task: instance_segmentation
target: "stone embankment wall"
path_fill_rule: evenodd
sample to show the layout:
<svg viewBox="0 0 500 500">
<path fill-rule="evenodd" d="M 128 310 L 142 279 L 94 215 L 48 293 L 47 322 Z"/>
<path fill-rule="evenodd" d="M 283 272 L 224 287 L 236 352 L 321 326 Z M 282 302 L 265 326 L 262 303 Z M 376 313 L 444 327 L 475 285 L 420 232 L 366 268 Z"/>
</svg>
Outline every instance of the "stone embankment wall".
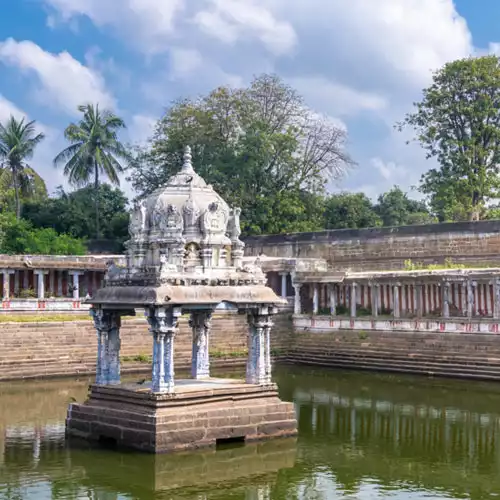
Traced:
<svg viewBox="0 0 500 500">
<path fill-rule="evenodd" d="M 456 263 L 465 263 L 473 265 L 500 265 L 500 221 L 478 221 L 480 222 L 448 223 L 418 226 L 410 226 L 353 230 L 335 230 L 316 232 L 247 237 L 245 241 L 245 256 L 256 256 L 262 253 L 269 257 L 297 258 L 325 258 L 334 269 L 344 270 L 349 268 L 354 271 L 400 269 L 404 267 L 404 260 L 429 264 L 443 262 L 447 258 Z"/>
<path fill-rule="evenodd" d="M 497 334 L 457 333 L 386 332 L 344 331 L 324 333 L 297 332 L 291 335 L 290 346 L 285 358 L 288 363 L 321 367 L 358 369 L 400 373 L 424 374 L 425 375 L 500 381 L 500 338 Z"/>
<path fill-rule="evenodd" d="M 289 313 L 276 316 L 272 337 L 273 358 L 279 362 L 320 367 L 360 369 L 490 380 L 500 380 L 500 337 L 496 334 L 458 333 L 341 331 L 324 333 L 316 332 L 293 332 Z M 0 358 L 0 381 L 20 379 L 86 375 L 95 374 L 96 336 L 91 321 L 40 323 L 5 323 L 1 325 Z M 247 337 L 246 316 L 222 314 L 214 316 L 210 348 L 213 368 L 243 367 L 246 361 Z M 151 370 L 149 359 L 152 348 L 152 342 L 145 319 L 125 320 L 121 330 L 122 344 L 122 373 L 143 372 L 145 377 Z M 191 332 L 184 317 L 175 342 L 176 373 L 189 369 L 191 360 Z"/>
<path fill-rule="evenodd" d="M 1 323 L 0 328 L 0 381 L 28 378 L 56 377 L 94 374 L 97 348 L 96 333 L 90 320 L 80 321 L 27 323 Z M 246 315 L 218 314 L 213 316 L 210 346 L 212 368 L 221 367 L 242 366 L 246 363 L 247 340 Z M 152 342 L 146 319 L 136 319 L 124 320 L 121 330 L 121 345 L 122 373 L 139 372 L 151 372 L 150 358 L 152 351 Z M 177 372 L 190 368 L 191 358 L 191 331 L 187 323 L 187 318 L 182 317 L 180 327 L 180 331 L 175 340 L 175 368 Z M 276 317 L 273 333 L 273 355 L 279 355 L 286 343 L 291 330 L 291 319 L 289 313 Z"/>
</svg>

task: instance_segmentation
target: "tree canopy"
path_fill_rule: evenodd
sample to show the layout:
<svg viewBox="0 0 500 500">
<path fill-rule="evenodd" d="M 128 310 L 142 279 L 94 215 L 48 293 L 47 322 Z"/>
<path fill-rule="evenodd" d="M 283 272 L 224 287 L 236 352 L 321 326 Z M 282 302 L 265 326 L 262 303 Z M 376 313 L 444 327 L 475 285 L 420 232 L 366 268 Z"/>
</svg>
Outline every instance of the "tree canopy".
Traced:
<svg viewBox="0 0 500 500">
<path fill-rule="evenodd" d="M 130 158 L 127 150 L 118 138 L 118 132 L 126 127 L 123 120 L 108 110 L 100 110 L 98 105 L 87 105 L 79 106 L 78 110 L 83 114 L 82 119 L 77 124 L 71 123 L 66 129 L 64 134 L 70 145 L 58 154 L 54 160 L 55 167 L 64 163 L 64 173 L 72 185 L 79 187 L 88 185 L 93 179 L 94 191 L 95 223 L 96 239 L 100 238 L 99 213 L 99 197 L 98 193 L 101 176 L 105 175 L 113 185 L 120 185 L 118 174 L 125 170 L 118 160 Z"/>
<path fill-rule="evenodd" d="M 0 166 L 3 171 L 1 174 L 3 186 L 8 188 L 12 188 L 14 192 L 15 213 L 17 218 L 20 219 L 21 209 L 21 200 L 33 193 L 35 186 L 35 181 L 34 170 L 25 162 L 32 158 L 36 147 L 44 138 L 44 134 L 40 133 L 36 133 L 35 121 L 25 122 L 25 119 L 18 120 L 11 115 L 5 124 L 0 123 Z"/>
<path fill-rule="evenodd" d="M 56 232 L 67 234 L 77 238 L 89 239 L 96 233 L 95 220 L 93 209 L 95 195 L 94 186 L 88 186 L 69 193 L 65 192 L 63 188 L 59 187 L 56 192 L 56 196 L 40 202 L 31 202 L 24 204 L 22 216 L 36 228 L 53 228 Z M 100 222 L 100 233 L 101 239 L 110 240 L 115 242 L 119 251 L 123 249 L 121 246 L 128 236 L 128 224 L 129 220 L 128 207 L 128 200 L 122 191 L 107 184 L 100 184 L 98 189 Z"/>
<path fill-rule="evenodd" d="M 430 199 L 430 206 L 440 220 L 476 220 L 482 217 L 487 202 L 500 196 L 500 180 L 498 168 L 500 158 L 500 59 L 492 55 L 457 60 L 446 64 L 434 74 L 432 84 L 424 90 L 422 100 L 415 104 L 415 111 L 407 115 L 398 128 L 409 126 L 417 132 L 415 139 L 426 149 L 428 157 L 437 158 L 438 167 L 431 169 L 423 175 L 420 188 Z"/>
<path fill-rule="evenodd" d="M 149 147 L 139 152 L 131 169 L 130 180 L 141 196 L 153 191 L 179 169 L 183 147 L 188 144 L 192 147 L 194 168 L 230 203 L 242 207 L 242 228 L 246 234 L 267 233 L 277 229 L 292 231 L 317 228 L 317 224 L 310 216 L 310 205 L 315 196 L 323 193 L 327 180 L 341 178 L 353 163 L 345 150 L 346 134 L 342 127 L 310 111 L 299 94 L 274 75 L 263 75 L 254 79 L 248 87 L 237 89 L 221 87 L 197 99 L 185 99 L 174 102 L 158 122 Z"/>
</svg>

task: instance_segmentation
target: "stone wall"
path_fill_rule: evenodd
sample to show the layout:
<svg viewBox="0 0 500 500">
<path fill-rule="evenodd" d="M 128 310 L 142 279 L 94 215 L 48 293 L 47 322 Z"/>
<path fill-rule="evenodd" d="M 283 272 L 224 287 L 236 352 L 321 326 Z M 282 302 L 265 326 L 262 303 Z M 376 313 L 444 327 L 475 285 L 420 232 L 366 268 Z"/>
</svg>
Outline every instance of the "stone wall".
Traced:
<svg viewBox="0 0 500 500">
<path fill-rule="evenodd" d="M 373 332 L 344 330 L 330 333 L 306 332 L 294 333 L 290 339 L 290 347 L 286 357 L 286 362 L 321 367 L 357 369 L 401 373 L 408 373 L 450 377 L 500 381 L 500 344 L 498 335 L 474 333 Z"/>
<path fill-rule="evenodd" d="M 463 263 L 483 265 L 500 265 L 500 221 L 478 221 L 480 222 L 447 223 L 419 226 L 410 226 L 353 230 L 334 230 L 318 232 L 246 237 L 245 256 L 256 256 L 262 253 L 269 257 L 297 258 L 325 258 L 334 269 L 371 270 L 403 269 L 405 260 L 427 263 L 442 263 L 448 257 L 456 263 Z"/>
<path fill-rule="evenodd" d="M 0 381 L 17 379 L 85 375 L 94 374 L 97 348 L 96 334 L 91 320 L 82 321 L 26 323 L 1 323 L 0 360 Z M 213 367 L 243 366 L 246 361 L 247 339 L 246 316 L 227 313 L 213 315 L 213 330 L 210 340 L 211 361 Z M 152 342 L 146 319 L 136 319 L 124 320 L 121 331 L 121 343 L 122 373 L 133 372 L 150 372 L 151 368 L 148 358 L 152 353 Z M 187 317 L 181 319 L 180 331 L 175 340 L 175 371 L 191 368 L 191 331 L 187 323 Z M 272 333 L 274 354 L 278 355 L 285 344 L 291 328 L 291 318 L 289 314 L 276 316 L 275 325 Z"/>
</svg>

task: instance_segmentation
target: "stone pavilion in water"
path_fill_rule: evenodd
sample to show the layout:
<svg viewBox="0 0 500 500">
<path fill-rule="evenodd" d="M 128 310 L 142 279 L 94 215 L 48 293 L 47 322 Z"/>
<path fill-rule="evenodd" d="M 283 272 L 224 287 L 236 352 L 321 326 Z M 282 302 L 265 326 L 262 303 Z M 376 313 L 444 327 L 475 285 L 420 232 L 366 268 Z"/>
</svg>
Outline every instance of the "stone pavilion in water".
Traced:
<svg viewBox="0 0 500 500">
<path fill-rule="evenodd" d="M 90 300 L 98 341 L 96 380 L 90 388 L 87 402 L 70 404 L 66 422 L 67 435 L 94 441 L 103 440 L 149 452 L 161 452 L 215 445 L 217 441 L 238 439 L 255 440 L 297 434 L 297 425 L 292 404 L 280 401 L 275 384 L 271 380 L 270 334 L 277 305 L 283 302 L 266 284 L 266 278 L 257 261 L 251 265 L 244 265 L 243 252 L 244 245 L 240 238 L 240 209 L 230 207 L 193 169 L 190 149 L 186 147 L 182 169 L 165 184 L 139 203 L 131 217 L 126 266 L 120 267 L 110 262 L 104 285 Z M 212 315 L 217 306 L 236 310 L 247 315 L 249 328 L 246 380 L 217 379 L 210 376 L 209 344 Z M 122 316 L 134 314 L 137 309 L 145 311 L 152 337 L 152 381 L 141 384 L 120 382 L 120 320 Z M 188 313 L 193 334 L 191 379 L 175 379 L 175 338 L 180 317 Z"/>
</svg>

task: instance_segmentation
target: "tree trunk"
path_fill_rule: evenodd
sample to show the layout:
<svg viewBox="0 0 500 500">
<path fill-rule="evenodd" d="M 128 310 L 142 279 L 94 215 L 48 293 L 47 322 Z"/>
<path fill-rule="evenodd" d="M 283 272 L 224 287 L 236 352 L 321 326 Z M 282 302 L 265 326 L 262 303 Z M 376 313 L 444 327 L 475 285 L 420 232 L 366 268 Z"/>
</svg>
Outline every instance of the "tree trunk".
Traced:
<svg viewBox="0 0 500 500">
<path fill-rule="evenodd" d="M 97 163 L 95 163 L 95 179 L 94 183 L 95 197 L 94 203 L 95 201 L 96 233 L 96 238 L 98 241 L 100 237 L 99 214 L 99 198 L 98 200 L 99 192 L 99 172 Z"/>
<path fill-rule="evenodd" d="M 21 205 L 20 201 L 19 184 L 18 179 L 19 181 L 17 170 L 16 168 L 12 168 L 12 174 L 15 193 L 15 204 L 16 218 L 19 220 L 21 216 Z"/>
</svg>

